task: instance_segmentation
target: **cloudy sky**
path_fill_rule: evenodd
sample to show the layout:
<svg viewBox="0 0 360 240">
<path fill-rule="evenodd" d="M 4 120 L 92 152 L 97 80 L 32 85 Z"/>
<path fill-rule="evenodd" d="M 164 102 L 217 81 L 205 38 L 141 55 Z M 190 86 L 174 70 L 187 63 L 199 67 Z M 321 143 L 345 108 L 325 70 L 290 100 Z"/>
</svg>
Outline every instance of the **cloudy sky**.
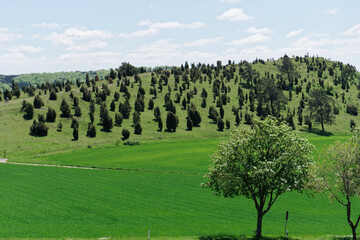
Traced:
<svg viewBox="0 0 360 240">
<path fill-rule="evenodd" d="M 185 61 L 196 62 L 214 63 L 218 60 L 226 61 L 230 59 L 235 61 L 273 58 L 277 58 L 285 54 L 302 56 L 306 54 L 322 56 L 354 65 L 360 70 L 360 0 L 201 0 L 183 0 L 179 1 L 159 0 L 134 0 L 128 1 L 116 0 L 83 0 L 41 1 L 14 0 L 1 2 L 0 27 L 0 74 L 17 74 L 35 72 L 47 72 L 106 69 L 117 67 L 125 61 L 138 66 L 179 65 Z"/>
</svg>

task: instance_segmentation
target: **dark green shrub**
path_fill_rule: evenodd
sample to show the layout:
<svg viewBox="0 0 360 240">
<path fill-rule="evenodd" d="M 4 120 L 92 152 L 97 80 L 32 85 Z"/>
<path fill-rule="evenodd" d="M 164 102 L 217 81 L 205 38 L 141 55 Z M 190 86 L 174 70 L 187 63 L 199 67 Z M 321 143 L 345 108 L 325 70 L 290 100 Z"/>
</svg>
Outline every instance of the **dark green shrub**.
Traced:
<svg viewBox="0 0 360 240">
<path fill-rule="evenodd" d="M 39 95 L 37 95 L 36 97 L 35 95 L 34 102 L 34 108 L 40 108 L 45 105 L 44 104 L 44 103 Z"/>
<path fill-rule="evenodd" d="M 95 125 L 92 124 L 94 123 L 89 123 L 88 126 L 87 132 L 86 136 L 92 138 L 96 137 L 96 129 Z"/>
<path fill-rule="evenodd" d="M 44 122 L 38 122 L 35 120 L 34 119 L 33 124 L 30 128 L 30 135 L 35 136 L 46 136 L 48 132 L 48 128 L 45 124 Z"/>
<path fill-rule="evenodd" d="M 122 132 L 123 140 L 124 140 L 128 139 L 130 135 L 130 131 L 126 129 L 123 129 Z"/>
<path fill-rule="evenodd" d="M 46 115 L 46 121 L 49 122 L 55 122 L 56 118 L 56 111 L 50 107 L 48 107 L 48 111 Z"/>
<path fill-rule="evenodd" d="M 224 127 L 224 122 L 222 118 L 220 116 L 217 120 L 217 126 L 219 131 L 223 131 Z"/>
</svg>

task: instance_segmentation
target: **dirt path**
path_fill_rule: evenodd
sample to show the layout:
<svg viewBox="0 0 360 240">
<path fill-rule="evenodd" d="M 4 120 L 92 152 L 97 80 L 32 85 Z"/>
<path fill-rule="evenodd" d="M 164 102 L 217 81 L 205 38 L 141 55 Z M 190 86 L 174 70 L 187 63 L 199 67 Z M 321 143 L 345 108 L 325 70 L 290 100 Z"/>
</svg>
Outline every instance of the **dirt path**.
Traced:
<svg viewBox="0 0 360 240">
<path fill-rule="evenodd" d="M 7 159 L 1 159 L 0 157 L 0 163 L 6 163 L 7 161 Z"/>
<path fill-rule="evenodd" d="M 60 165 L 44 164 L 28 163 L 8 162 L 7 159 L 0 159 L 0 164 L 10 164 L 15 165 L 36 166 L 54 167 L 63 168 L 72 168 L 76 169 L 97 170 L 102 170 L 117 171 L 138 172 L 143 172 L 156 173 L 156 172 L 172 174 L 173 173 L 179 174 L 194 175 L 204 175 L 200 173 L 190 172 L 164 171 L 154 170 L 144 169 L 130 168 L 110 167 L 88 167 L 74 166 Z"/>
<path fill-rule="evenodd" d="M 71 168 L 85 169 L 89 169 L 93 170 L 94 169 L 98 169 L 96 168 L 85 167 L 73 166 L 59 165 L 43 164 L 26 163 L 9 162 L 7 162 L 7 159 L 0 159 L 0 163 L 8 164 L 19 165 L 37 166 L 41 166 L 54 167 Z"/>
</svg>

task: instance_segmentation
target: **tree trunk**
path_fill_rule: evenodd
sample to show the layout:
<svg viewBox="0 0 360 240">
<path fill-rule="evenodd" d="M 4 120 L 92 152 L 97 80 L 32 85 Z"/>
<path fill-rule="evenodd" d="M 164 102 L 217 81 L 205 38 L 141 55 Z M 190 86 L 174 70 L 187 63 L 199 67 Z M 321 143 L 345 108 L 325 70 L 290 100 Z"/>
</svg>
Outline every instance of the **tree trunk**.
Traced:
<svg viewBox="0 0 360 240">
<path fill-rule="evenodd" d="M 356 240 L 356 228 L 358 224 L 357 222 L 356 225 L 354 225 L 351 219 L 351 204 L 350 199 L 348 194 L 347 197 L 348 202 L 346 206 L 347 210 L 347 219 L 352 231 L 353 236 L 353 240 Z"/>
<path fill-rule="evenodd" d="M 322 128 L 322 132 L 324 132 L 324 123 L 322 119 L 321 124 Z"/>
<path fill-rule="evenodd" d="M 262 229 L 262 225 L 263 213 L 261 208 L 259 211 L 258 209 L 257 224 L 256 235 L 255 239 L 257 239 L 257 240 L 261 238 Z"/>
<path fill-rule="evenodd" d="M 356 227 L 352 226 L 351 229 L 352 227 L 353 240 L 356 240 Z"/>
</svg>

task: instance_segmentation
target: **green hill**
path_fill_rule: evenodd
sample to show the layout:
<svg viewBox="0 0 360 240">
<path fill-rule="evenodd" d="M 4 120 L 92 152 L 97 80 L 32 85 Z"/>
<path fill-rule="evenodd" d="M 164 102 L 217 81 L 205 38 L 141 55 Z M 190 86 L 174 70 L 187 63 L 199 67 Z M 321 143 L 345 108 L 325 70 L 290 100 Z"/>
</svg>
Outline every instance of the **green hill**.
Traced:
<svg viewBox="0 0 360 240">
<path fill-rule="evenodd" d="M 0 75 L 0 90 L 4 91 L 6 89 L 10 90 L 12 85 L 12 81 L 15 81 L 20 87 L 32 85 L 35 86 L 40 85 L 43 83 L 52 83 L 56 81 L 64 81 L 68 80 L 75 83 L 76 79 L 85 79 L 87 73 L 92 77 L 95 77 L 97 74 L 100 78 L 104 78 L 108 74 L 108 70 L 97 70 L 99 71 L 94 71 L 82 72 L 78 71 L 74 72 L 68 72 L 46 73 L 36 73 L 16 75 Z"/>
<path fill-rule="evenodd" d="M 311 57 L 297 57 L 290 59 L 295 70 L 289 82 L 287 74 L 282 74 L 279 70 L 284 60 L 268 61 L 257 60 L 252 63 L 242 62 L 237 64 L 230 62 L 223 66 L 219 61 L 217 66 L 201 64 L 184 65 L 167 69 L 158 68 L 151 72 L 136 74 L 137 69 L 130 65 L 127 73 L 126 67 L 104 74 L 109 80 L 102 80 L 89 76 L 87 83 L 84 75 L 76 84 L 61 78 L 56 83 L 40 82 L 37 89 L 25 87 L 19 98 L 14 97 L 6 103 L 3 99 L 0 103 L 0 116 L 2 120 L 0 132 L 5 138 L 0 139 L 0 144 L 7 154 L 15 159 L 20 156 L 27 157 L 56 151 L 121 143 L 122 129 L 129 129 L 131 141 L 159 141 L 195 138 L 211 138 L 226 137 L 237 127 L 236 120 L 240 120 L 239 127 L 248 127 L 252 118 L 257 118 L 272 114 L 289 122 L 291 117 L 296 131 L 308 132 L 308 126 L 305 122 L 308 111 L 308 93 L 314 88 L 323 88 L 333 101 L 331 105 L 335 118 L 334 124 L 325 126 L 325 133 L 321 132 L 321 127 L 313 121 L 310 132 L 322 134 L 350 135 L 350 121 L 360 124 L 357 114 L 359 92 L 359 74 L 354 67 L 337 62 Z M 119 112 L 119 105 L 128 102 L 131 109 L 128 119 L 124 119 L 121 126 L 115 126 L 108 132 L 102 130 L 100 115 L 101 102 L 105 104 L 114 124 L 115 114 Z M 284 104 L 280 109 L 275 106 L 270 108 L 270 101 L 260 100 L 262 82 L 265 77 L 272 80 L 283 95 Z M 29 135 L 30 128 L 40 113 L 46 116 L 49 107 L 53 108 L 57 115 L 56 122 L 45 122 L 48 129 L 48 135 L 44 137 L 36 137 Z M 75 115 L 74 98 L 78 98 L 82 116 L 74 117 L 79 123 L 79 141 L 73 141 L 72 119 L 60 117 L 60 104 L 63 99 L 71 106 L 71 114 Z M 95 138 L 86 137 L 89 121 L 89 101 L 83 100 L 84 89 L 88 89 L 89 95 L 95 102 L 94 124 L 97 134 Z M 23 101 L 33 104 L 35 97 L 29 95 L 38 95 L 45 105 L 35 109 L 33 119 L 27 121 L 23 117 L 24 113 L 21 109 Z M 140 114 L 141 134 L 134 134 L 134 125 L 133 116 L 139 89 L 142 89 L 143 108 Z M 174 107 L 178 118 L 178 125 L 175 132 L 166 131 L 167 110 Z M 193 103 L 192 114 L 197 111 L 202 121 L 190 131 L 187 126 L 188 107 Z M 154 116 L 154 110 L 148 107 L 152 100 L 154 108 L 159 107 L 164 128 L 159 132 L 158 123 Z M 216 123 L 223 113 L 224 130 L 220 132 Z M 120 94 L 119 100 L 114 102 L 114 111 L 111 111 L 111 104 L 114 99 L 115 92 Z M 50 91 L 56 91 L 57 101 L 49 100 Z M 215 111 L 213 119 L 209 118 L 210 107 Z M 57 131 L 60 121 L 63 125 L 62 132 Z M 302 114 L 302 125 L 298 120 Z M 305 107 L 299 110 L 300 104 Z M 156 96 L 150 93 L 156 91 Z M 135 76 L 126 76 L 135 73 Z"/>
<path fill-rule="evenodd" d="M 17 85 L 11 86 L 12 91 L 3 92 L 0 104 L 0 157 L 8 158 L 10 162 L 48 164 L 68 166 L 82 166 L 98 169 L 94 170 L 26 166 L 0 164 L 0 172 L 4 180 L 0 184 L 0 191 L 5 194 L 0 209 L 1 236 L 8 238 L 91 238 L 108 236 L 125 239 L 143 239 L 150 227 L 155 239 L 213 239 L 218 235 L 251 235 L 255 227 L 255 211 L 252 202 L 243 197 L 232 199 L 216 198 L 211 191 L 201 188 L 200 184 L 206 180 L 202 176 L 208 171 L 209 157 L 216 149 L 217 144 L 228 137 L 235 128 L 249 128 L 253 118 L 261 118 L 271 114 L 290 123 L 292 118 L 294 129 L 316 146 L 315 159 L 323 147 L 337 141 L 344 141 L 351 135 L 350 122 L 359 126 L 358 107 L 360 76 L 354 67 L 337 62 L 315 57 L 293 57 L 287 66 L 284 59 L 263 61 L 259 59 L 250 64 L 246 62 L 211 65 L 186 63 L 180 67 L 155 68 L 151 72 L 124 63 L 120 68 L 102 73 L 104 77 L 83 74 L 76 82 L 60 77 L 53 82 L 41 80 L 20 90 Z M 343 209 L 325 196 L 318 194 L 314 199 L 300 193 L 286 193 L 264 219 L 264 235 L 269 236 L 279 236 L 283 234 L 284 214 L 289 209 L 291 216 L 289 226 L 291 236 L 318 238 L 327 235 L 343 235 L 350 234 Z M 325 132 L 313 119 L 311 130 L 304 120 L 309 114 L 309 94 L 314 89 L 323 89 L 331 100 L 330 108 L 335 117 L 333 125 L 325 124 Z M 56 122 L 45 122 L 48 134 L 42 137 L 29 134 L 34 121 L 46 117 L 49 107 L 56 111 Z M 124 118 L 120 126 L 114 126 L 108 131 L 103 130 L 103 124 L 109 116 L 114 124 L 116 114 L 122 112 L 124 117 L 127 103 L 131 108 L 129 119 Z M 64 99 L 69 106 L 71 115 L 78 121 L 79 139 L 73 139 L 72 117 L 62 117 L 60 109 Z M 35 97 L 45 104 L 35 109 L 32 119 L 25 119 L 23 106 L 34 103 Z M 95 104 L 94 121 L 96 137 L 87 137 L 88 125 L 91 121 L 89 95 Z M 176 131 L 167 131 L 167 116 L 169 111 L 174 111 L 178 121 Z M 141 134 L 135 134 L 134 112 L 139 111 L 135 118 L 140 116 Z M 163 126 L 161 130 L 154 114 L 155 107 L 159 108 Z M 199 124 L 189 129 L 187 116 Z M 123 140 L 123 128 L 130 131 L 129 140 Z M 271 90 L 275 91 L 271 101 L 264 96 Z M 224 123 L 224 129 L 218 129 L 219 116 Z M 13 95 L 9 101 L 4 101 L 4 95 Z M 81 115 L 75 117 L 76 109 L 81 109 Z M 354 213 L 359 210 L 354 201 Z M 57 100 L 49 100 L 55 94 Z M 299 115 L 303 117 L 300 126 Z M 153 109 L 148 108 L 153 101 Z M 60 132 L 59 123 L 63 126 Z"/>
</svg>

